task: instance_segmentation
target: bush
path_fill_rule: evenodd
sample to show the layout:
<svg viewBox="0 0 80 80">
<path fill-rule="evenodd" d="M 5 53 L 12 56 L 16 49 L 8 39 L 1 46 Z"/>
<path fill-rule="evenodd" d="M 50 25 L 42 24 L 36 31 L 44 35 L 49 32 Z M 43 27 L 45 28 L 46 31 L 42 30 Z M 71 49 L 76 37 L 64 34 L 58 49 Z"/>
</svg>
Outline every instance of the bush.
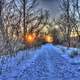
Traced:
<svg viewBox="0 0 80 80">
<path fill-rule="evenodd" d="M 73 58 L 77 56 L 78 55 L 78 51 L 76 50 L 75 50 L 71 51 L 72 52 L 68 55 L 72 58 Z"/>
<path fill-rule="evenodd" d="M 35 47 L 39 47 L 44 44 L 46 44 L 45 40 L 41 39 L 39 39 L 32 45 Z"/>
<path fill-rule="evenodd" d="M 78 48 L 80 48 L 80 43 L 77 43 L 76 46 Z"/>
</svg>

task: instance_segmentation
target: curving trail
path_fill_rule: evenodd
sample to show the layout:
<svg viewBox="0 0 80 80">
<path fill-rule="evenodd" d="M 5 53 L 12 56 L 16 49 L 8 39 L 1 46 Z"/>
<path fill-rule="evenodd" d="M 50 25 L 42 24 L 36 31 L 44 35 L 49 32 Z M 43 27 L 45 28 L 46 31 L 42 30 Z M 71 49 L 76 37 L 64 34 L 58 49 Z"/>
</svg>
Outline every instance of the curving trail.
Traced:
<svg viewBox="0 0 80 80">
<path fill-rule="evenodd" d="M 0 60 L 0 80 L 80 80 L 80 73 L 74 65 L 72 65 L 66 61 L 62 56 L 61 58 L 60 52 L 61 54 L 61 50 L 55 47 L 50 44 L 48 44 L 39 49 L 35 51 L 34 51 L 30 53 L 32 54 L 28 55 L 28 52 L 27 51 L 20 53 L 22 54 L 18 53 L 19 54 L 15 55 L 15 57 L 6 57 L 4 58 L 3 56 L 3 60 L 1 57 Z M 31 56 L 29 58 L 28 60 L 27 56 Z"/>
</svg>

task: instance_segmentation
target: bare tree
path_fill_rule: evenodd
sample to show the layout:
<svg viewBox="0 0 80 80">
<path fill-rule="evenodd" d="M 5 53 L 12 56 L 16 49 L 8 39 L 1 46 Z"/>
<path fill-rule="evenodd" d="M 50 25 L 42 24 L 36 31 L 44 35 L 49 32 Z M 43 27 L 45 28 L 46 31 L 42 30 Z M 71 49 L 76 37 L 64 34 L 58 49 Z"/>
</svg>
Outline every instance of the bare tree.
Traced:
<svg viewBox="0 0 80 80">
<path fill-rule="evenodd" d="M 9 1 L 5 0 L 4 6 L 2 10 L 1 9 L 2 13 L 1 11 L 3 17 L 4 31 L 6 39 L 7 37 L 7 41 L 6 44 L 7 42 L 11 45 L 10 48 L 11 46 L 14 51 L 14 49 L 13 45 L 12 45 L 15 40 L 19 40 L 24 35 L 27 33 L 33 33 L 33 32 L 37 33 L 37 36 L 46 24 L 47 26 L 48 20 L 48 11 L 46 10 L 41 9 L 37 8 L 36 8 L 39 3 L 38 4 L 37 0 L 7 0 Z M 6 40 L 5 38 L 4 40 Z M 17 37 L 14 37 L 15 36 Z"/>
<path fill-rule="evenodd" d="M 65 38 L 69 45 L 70 47 L 70 37 L 71 33 L 73 30 L 74 28 L 75 33 L 76 31 L 78 36 L 79 36 L 78 29 L 79 25 L 78 27 L 79 13 L 80 13 L 79 10 L 79 1 L 77 0 L 60 0 L 59 6 L 62 12 L 62 13 L 59 20 L 61 21 L 58 22 L 60 26 L 60 28 L 65 35 L 63 36 L 67 36 Z M 77 14 L 78 12 L 78 16 L 77 18 Z M 62 26 L 62 27 L 61 28 L 61 26 Z"/>
<path fill-rule="evenodd" d="M 6 50 L 6 54 L 8 52 L 12 52 L 12 49 L 10 44 L 9 41 L 8 37 L 5 30 L 4 22 L 2 14 L 2 12 L 4 8 L 5 0 L 1 1 L 3 0 L 0 0 L 0 30 L 2 34 L 0 34 L 1 35 L 3 36 L 3 42 L 2 40 L 3 45 L 2 46 L 2 50 Z"/>
</svg>

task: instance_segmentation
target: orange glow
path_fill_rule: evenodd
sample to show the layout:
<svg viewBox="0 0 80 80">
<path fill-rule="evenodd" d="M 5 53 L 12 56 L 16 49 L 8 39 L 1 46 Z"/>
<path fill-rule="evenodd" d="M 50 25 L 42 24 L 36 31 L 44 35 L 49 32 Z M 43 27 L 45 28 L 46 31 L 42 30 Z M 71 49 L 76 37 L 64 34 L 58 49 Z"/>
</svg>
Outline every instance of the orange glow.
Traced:
<svg viewBox="0 0 80 80">
<path fill-rule="evenodd" d="M 24 41 L 30 44 L 34 43 L 36 38 L 36 34 L 34 33 L 32 34 L 26 34 L 24 37 Z"/>
<path fill-rule="evenodd" d="M 48 35 L 45 36 L 45 41 L 49 43 L 52 43 L 54 41 L 52 36 Z"/>
<path fill-rule="evenodd" d="M 41 39 L 46 41 L 44 42 L 52 43 L 54 40 L 52 36 L 51 35 L 47 35 L 37 36 L 36 33 L 29 33 L 25 34 L 25 35 L 22 39 L 24 42 L 30 45 L 31 45 L 37 41 L 37 39 Z"/>
<path fill-rule="evenodd" d="M 27 41 L 31 43 L 33 42 L 33 39 L 32 35 L 28 35 L 27 37 Z"/>
</svg>

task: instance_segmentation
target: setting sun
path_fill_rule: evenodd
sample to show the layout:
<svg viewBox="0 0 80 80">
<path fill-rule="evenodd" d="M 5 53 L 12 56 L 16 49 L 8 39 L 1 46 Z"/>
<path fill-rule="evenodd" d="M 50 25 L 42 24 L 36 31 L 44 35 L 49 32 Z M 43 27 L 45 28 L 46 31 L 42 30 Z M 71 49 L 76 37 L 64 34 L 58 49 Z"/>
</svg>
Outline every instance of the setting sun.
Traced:
<svg viewBox="0 0 80 80">
<path fill-rule="evenodd" d="M 35 42 L 36 34 L 32 33 L 34 34 L 26 34 L 24 37 L 24 41 L 30 44 L 33 44 Z"/>
</svg>

